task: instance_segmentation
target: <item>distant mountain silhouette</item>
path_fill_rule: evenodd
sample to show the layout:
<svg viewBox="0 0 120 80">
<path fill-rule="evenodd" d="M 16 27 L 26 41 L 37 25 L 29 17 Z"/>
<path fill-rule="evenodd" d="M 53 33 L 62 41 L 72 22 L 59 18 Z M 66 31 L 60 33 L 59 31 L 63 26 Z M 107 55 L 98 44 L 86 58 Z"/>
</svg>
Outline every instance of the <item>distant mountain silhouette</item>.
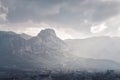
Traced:
<svg viewBox="0 0 120 80">
<path fill-rule="evenodd" d="M 100 37 L 95 37 L 84 39 L 73 39 L 69 40 L 71 39 L 65 41 L 69 46 L 71 49 L 72 53 L 75 53 L 82 57 L 86 57 L 100 59 L 108 59 L 113 60 L 119 62 L 120 62 L 120 53 L 119 55 L 120 51 L 120 44 L 119 46 L 120 42 L 120 38 L 118 37 L 114 37 L 102 36 Z"/>
</svg>

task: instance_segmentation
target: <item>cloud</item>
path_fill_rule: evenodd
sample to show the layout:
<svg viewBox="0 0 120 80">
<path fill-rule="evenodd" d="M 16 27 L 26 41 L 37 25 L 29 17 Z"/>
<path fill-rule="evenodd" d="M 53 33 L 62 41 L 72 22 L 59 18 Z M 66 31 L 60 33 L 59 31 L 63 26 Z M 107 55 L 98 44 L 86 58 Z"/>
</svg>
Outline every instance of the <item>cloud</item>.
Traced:
<svg viewBox="0 0 120 80">
<path fill-rule="evenodd" d="M 52 1 L 48 0 L 10 0 L 12 1 L 8 0 L 2 0 L 3 5 L 7 6 L 9 8 L 8 17 L 7 17 L 10 22 L 23 22 L 31 19 L 35 21 L 40 21 L 46 19 L 46 16 L 55 14 L 59 12 L 59 7 L 61 6 L 58 6 L 62 4 L 61 3 L 62 0 L 61 1 L 55 0 L 50 0 Z"/>
<path fill-rule="evenodd" d="M 107 27 L 103 22 L 102 24 L 94 26 L 91 27 L 91 32 L 94 33 L 100 33 L 104 31 L 104 30 L 108 28 Z"/>
<path fill-rule="evenodd" d="M 81 21 L 82 20 L 86 19 L 94 21 L 100 21 L 108 18 L 112 16 L 117 14 L 119 10 L 120 6 L 118 2 L 112 1 L 108 2 L 104 2 L 100 0 L 90 0 L 92 1 L 86 0 L 73 0 L 75 1 L 69 0 L 10 0 L 2 0 L 3 4 L 8 7 L 9 7 L 8 17 L 9 21 L 14 21 L 12 22 L 27 20 L 32 19 L 37 21 L 46 20 L 51 21 L 51 20 L 60 22 L 64 23 L 64 20 L 67 23 L 72 22 L 76 22 L 76 23 Z"/>
<path fill-rule="evenodd" d="M 7 18 L 8 8 L 4 6 L 0 3 L 0 23 L 3 23 L 7 21 Z"/>
</svg>

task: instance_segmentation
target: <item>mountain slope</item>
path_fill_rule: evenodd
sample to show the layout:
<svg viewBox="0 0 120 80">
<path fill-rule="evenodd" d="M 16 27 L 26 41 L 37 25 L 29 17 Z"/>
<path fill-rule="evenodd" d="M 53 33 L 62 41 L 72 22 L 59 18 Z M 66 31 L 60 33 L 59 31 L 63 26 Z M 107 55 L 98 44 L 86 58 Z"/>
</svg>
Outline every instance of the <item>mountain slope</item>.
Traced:
<svg viewBox="0 0 120 80">
<path fill-rule="evenodd" d="M 27 62 L 29 62 L 30 61 L 26 58 L 28 57 L 22 56 L 22 54 L 20 50 L 25 46 L 25 44 L 26 40 L 22 38 L 17 34 L 12 32 L 8 32 L 0 31 L 0 66 L 7 67 L 12 67 L 17 68 L 18 65 L 19 67 L 18 68 L 22 67 L 22 68 L 26 67 L 30 67 L 31 64 Z"/>
<path fill-rule="evenodd" d="M 101 60 L 88 58 L 84 58 L 72 55 L 71 52 L 75 52 L 70 50 L 68 46 L 64 41 L 57 37 L 55 31 L 51 29 L 44 29 L 46 30 L 42 30 L 38 35 L 27 40 L 21 37 L 21 35 L 11 32 L 7 32 L 1 31 L 0 34 L 0 67 L 12 68 L 23 69 L 39 69 L 43 68 L 53 70 L 57 70 L 55 69 L 62 70 L 103 70 L 110 69 L 117 70 L 119 69 L 120 71 L 120 64 L 116 62 L 108 60 Z M 71 43 L 69 45 L 76 46 Z M 87 50 L 89 47 L 85 49 Z M 90 41 L 89 44 L 91 43 Z M 73 49 L 74 51 L 74 48 Z"/>
<path fill-rule="evenodd" d="M 36 36 L 28 40 L 24 49 L 23 48 L 23 53 L 26 54 L 27 52 L 28 56 L 29 56 L 37 62 L 38 62 L 40 66 L 42 66 L 46 68 L 56 68 L 62 66 L 63 60 L 61 60 L 65 58 L 64 54 L 66 53 L 64 52 L 67 52 L 65 48 L 66 48 L 66 44 L 63 42 L 65 41 L 63 41 L 57 37 L 55 31 L 51 29 L 46 29 L 44 30 L 43 30 Z"/>
</svg>

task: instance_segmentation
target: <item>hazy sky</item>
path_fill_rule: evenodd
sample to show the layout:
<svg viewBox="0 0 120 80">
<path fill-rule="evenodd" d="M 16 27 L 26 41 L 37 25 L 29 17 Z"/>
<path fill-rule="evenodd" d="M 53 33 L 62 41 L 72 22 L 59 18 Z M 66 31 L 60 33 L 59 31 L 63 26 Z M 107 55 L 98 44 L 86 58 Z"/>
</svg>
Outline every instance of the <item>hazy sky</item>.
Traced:
<svg viewBox="0 0 120 80">
<path fill-rule="evenodd" d="M 0 30 L 14 31 L 18 33 L 22 33 L 23 32 L 28 34 L 35 35 L 42 29 L 47 28 L 51 28 L 55 29 L 59 37 L 63 38 L 61 39 L 72 38 L 82 38 L 92 36 L 99 36 L 103 35 L 116 36 L 120 36 L 120 0 L 0 0 Z"/>
</svg>

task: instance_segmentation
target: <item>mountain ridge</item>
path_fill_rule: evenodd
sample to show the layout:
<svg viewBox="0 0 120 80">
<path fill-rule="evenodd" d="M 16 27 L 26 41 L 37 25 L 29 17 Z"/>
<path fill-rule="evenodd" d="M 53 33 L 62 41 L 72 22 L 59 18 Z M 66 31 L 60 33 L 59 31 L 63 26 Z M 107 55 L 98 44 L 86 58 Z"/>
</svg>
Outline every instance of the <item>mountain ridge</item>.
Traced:
<svg viewBox="0 0 120 80">
<path fill-rule="evenodd" d="M 69 46 L 72 50 L 74 52 L 75 50 L 75 53 L 79 55 L 80 52 L 81 54 L 82 57 L 87 57 L 101 59 L 108 59 L 113 60 L 119 62 L 119 54 L 120 50 L 119 46 L 120 42 L 120 38 L 119 37 L 115 37 L 103 36 L 104 37 L 100 36 L 102 37 L 95 37 L 83 39 L 73 39 L 65 40 L 65 41 Z"/>
</svg>

